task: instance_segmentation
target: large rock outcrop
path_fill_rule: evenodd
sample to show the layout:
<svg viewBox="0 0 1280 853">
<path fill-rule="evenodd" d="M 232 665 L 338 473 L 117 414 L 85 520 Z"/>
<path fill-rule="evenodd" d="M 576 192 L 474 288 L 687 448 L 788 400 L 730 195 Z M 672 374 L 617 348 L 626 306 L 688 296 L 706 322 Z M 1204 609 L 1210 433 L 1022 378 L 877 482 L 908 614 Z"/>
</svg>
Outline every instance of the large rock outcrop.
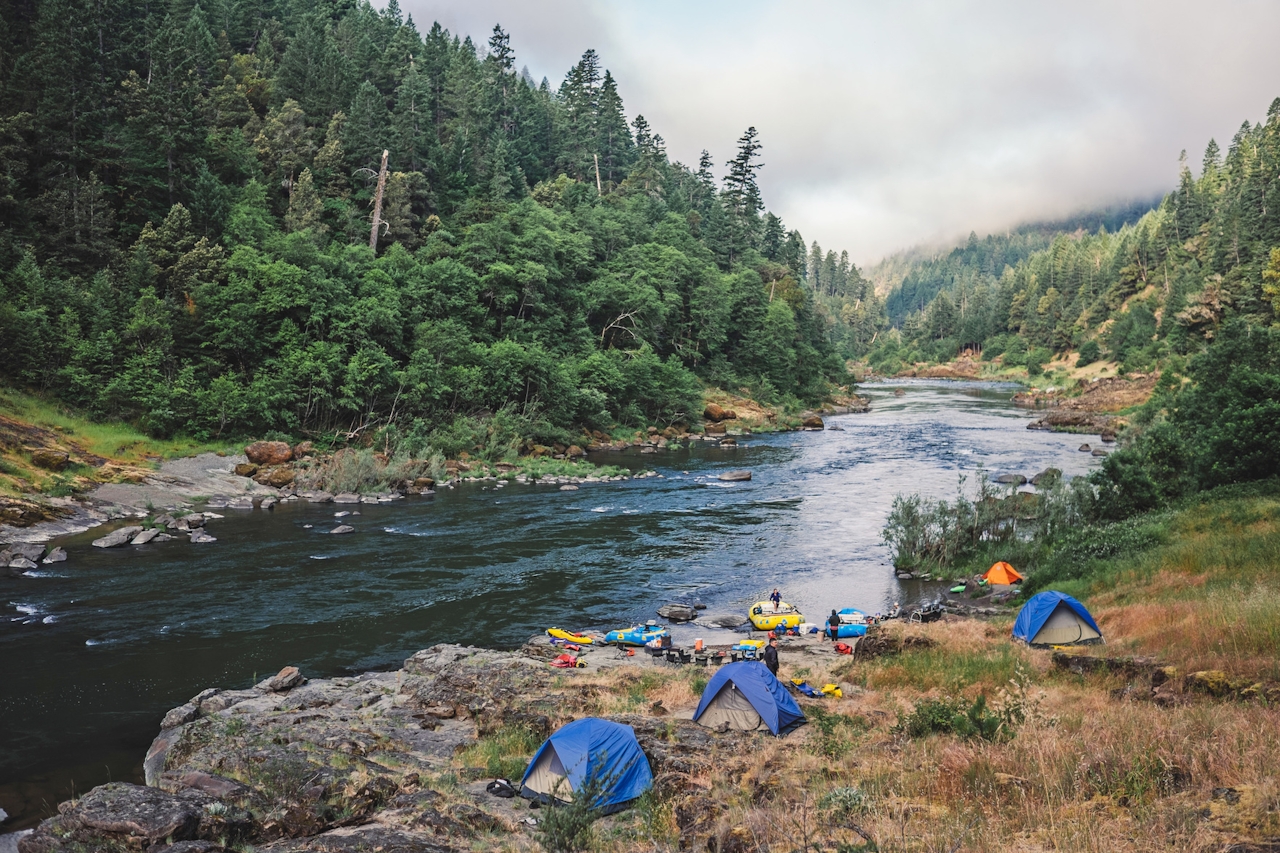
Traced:
<svg viewBox="0 0 1280 853">
<path fill-rule="evenodd" d="M 282 465 L 292 460 L 294 452 L 288 443 L 276 441 L 259 441 L 248 445 L 245 449 L 245 455 L 251 463 L 262 466 Z"/>
</svg>

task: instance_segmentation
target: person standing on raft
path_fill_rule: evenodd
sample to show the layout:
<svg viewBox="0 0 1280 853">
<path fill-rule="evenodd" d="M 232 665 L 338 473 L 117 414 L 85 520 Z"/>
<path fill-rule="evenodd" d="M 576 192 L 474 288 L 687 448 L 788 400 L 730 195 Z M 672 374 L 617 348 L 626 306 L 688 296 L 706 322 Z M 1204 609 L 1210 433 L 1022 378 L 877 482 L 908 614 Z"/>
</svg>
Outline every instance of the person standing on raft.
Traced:
<svg viewBox="0 0 1280 853">
<path fill-rule="evenodd" d="M 778 588 L 775 588 L 768 598 L 773 603 L 773 607 L 775 614 L 779 609 L 782 598 Z"/>
</svg>

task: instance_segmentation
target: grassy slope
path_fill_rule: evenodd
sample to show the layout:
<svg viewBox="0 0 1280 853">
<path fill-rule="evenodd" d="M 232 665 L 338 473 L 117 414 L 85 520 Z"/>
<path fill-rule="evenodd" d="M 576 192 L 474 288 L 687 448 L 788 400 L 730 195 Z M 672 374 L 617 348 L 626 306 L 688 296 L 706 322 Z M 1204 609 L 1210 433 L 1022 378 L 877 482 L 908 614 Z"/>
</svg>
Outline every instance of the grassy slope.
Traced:
<svg viewBox="0 0 1280 853">
<path fill-rule="evenodd" d="M 181 437 L 168 440 L 152 439 L 126 424 L 92 422 L 69 413 L 54 402 L 8 388 L 0 388 L 0 496 L 29 496 L 39 493 L 65 495 L 88 488 L 97 483 L 138 479 L 165 459 L 204 452 L 233 449 L 230 443 L 204 443 Z M 68 452 L 72 464 L 60 472 L 47 471 L 33 464 L 30 452 L 33 448 Z"/>
<path fill-rule="evenodd" d="M 1219 668 L 1243 677 L 1280 679 L 1280 496 L 1280 484 L 1267 483 L 1204 497 L 1175 511 L 1151 515 L 1133 524 L 1139 536 L 1159 543 L 1140 551 L 1080 566 L 1080 577 L 1055 582 L 1053 586 L 1087 601 L 1116 647 L 1139 653 L 1155 655 L 1188 671 Z"/>
</svg>

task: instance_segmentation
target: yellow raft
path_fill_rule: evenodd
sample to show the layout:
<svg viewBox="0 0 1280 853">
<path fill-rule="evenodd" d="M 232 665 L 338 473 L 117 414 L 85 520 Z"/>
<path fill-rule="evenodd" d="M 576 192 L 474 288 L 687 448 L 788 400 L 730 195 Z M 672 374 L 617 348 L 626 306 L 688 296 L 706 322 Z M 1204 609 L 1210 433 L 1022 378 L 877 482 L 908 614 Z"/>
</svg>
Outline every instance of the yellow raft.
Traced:
<svg viewBox="0 0 1280 853">
<path fill-rule="evenodd" d="M 806 618 L 794 607 L 782 601 L 775 612 L 772 602 L 764 601 L 755 604 L 751 609 L 749 619 L 756 630 L 769 631 L 779 628 L 791 628 L 798 627 Z"/>
<path fill-rule="evenodd" d="M 577 644 L 589 644 L 593 643 L 593 637 L 586 635 L 576 634 L 554 626 L 553 628 L 547 629 L 546 633 L 549 637 L 560 639 Z"/>
</svg>

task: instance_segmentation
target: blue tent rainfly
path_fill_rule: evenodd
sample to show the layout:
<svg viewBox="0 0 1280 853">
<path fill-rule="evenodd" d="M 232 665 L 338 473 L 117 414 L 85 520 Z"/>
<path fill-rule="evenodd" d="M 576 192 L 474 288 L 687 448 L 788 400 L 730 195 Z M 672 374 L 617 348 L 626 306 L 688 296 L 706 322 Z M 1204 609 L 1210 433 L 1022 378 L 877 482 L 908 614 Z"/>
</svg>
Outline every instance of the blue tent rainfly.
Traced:
<svg viewBox="0 0 1280 853">
<path fill-rule="evenodd" d="M 589 717 L 577 720 L 562 727 L 549 737 L 530 761 L 521 783 L 521 795 L 530 799 L 572 801 L 590 779 L 599 780 L 604 786 L 593 805 L 606 813 L 617 812 L 652 786 L 653 777 L 649 763 L 630 726 L 598 718 Z"/>
<path fill-rule="evenodd" d="M 724 725 L 737 730 L 752 730 L 763 727 L 776 735 L 792 725 L 805 719 L 803 713 L 784 685 L 761 662 L 743 661 L 726 665 L 716 672 L 705 688 L 693 719 L 703 725 L 714 728 Z"/>
<path fill-rule="evenodd" d="M 1029 599 L 1018 614 L 1012 630 L 1012 636 L 1034 646 L 1043 646 L 1099 643 L 1103 641 L 1102 634 L 1095 621 L 1085 606 L 1071 596 L 1055 591 L 1047 591 L 1038 594 Z"/>
</svg>

